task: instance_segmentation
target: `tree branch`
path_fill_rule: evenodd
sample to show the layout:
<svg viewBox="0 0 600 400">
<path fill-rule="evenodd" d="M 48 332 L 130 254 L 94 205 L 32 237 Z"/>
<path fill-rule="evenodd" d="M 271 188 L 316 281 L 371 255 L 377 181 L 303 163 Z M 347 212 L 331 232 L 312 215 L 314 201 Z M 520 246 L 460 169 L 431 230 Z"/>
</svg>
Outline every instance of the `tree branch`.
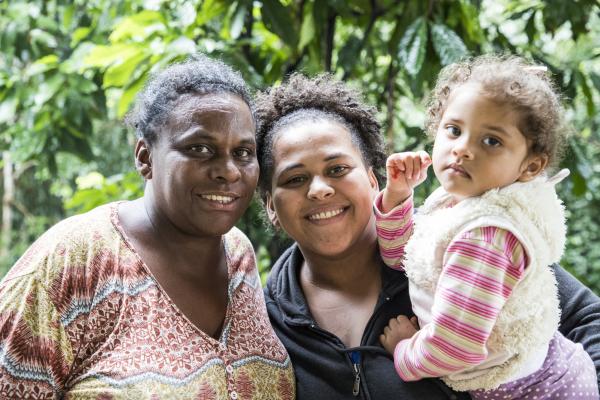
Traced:
<svg viewBox="0 0 600 400">
<path fill-rule="evenodd" d="M 387 75 L 385 93 L 386 91 L 386 106 L 387 110 L 386 117 L 386 134 L 385 132 L 386 146 L 389 151 L 393 151 L 393 124 L 395 112 L 395 100 L 394 96 L 395 92 L 394 87 L 397 72 L 394 66 L 394 61 L 392 60 L 388 68 Z"/>
<path fill-rule="evenodd" d="M 330 6 L 328 10 L 330 13 L 327 19 L 325 39 L 325 69 L 327 72 L 331 72 L 332 62 L 332 57 L 334 44 L 335 26 L 336 21 L 337 13 L 336 14 Z"/>
</svg>

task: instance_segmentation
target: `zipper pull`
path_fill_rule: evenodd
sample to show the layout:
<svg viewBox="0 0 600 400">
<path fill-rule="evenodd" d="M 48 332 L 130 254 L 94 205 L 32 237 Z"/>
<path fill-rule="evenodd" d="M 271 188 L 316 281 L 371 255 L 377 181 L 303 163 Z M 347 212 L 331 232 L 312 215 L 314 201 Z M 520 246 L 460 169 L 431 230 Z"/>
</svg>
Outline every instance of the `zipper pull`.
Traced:
<svg viewBox="0 0 600 400">
<path fill-rule="evenodd" d="M 352 392 L 355 397 L 359 395 L 360 391 L 360 365 L 361 357 L 360 352 L 356 351 L 350 353 L 350 357 L 352 361 L 353 365 L 354 373 L 354 379 L 353 388 Z"/>
</svg>

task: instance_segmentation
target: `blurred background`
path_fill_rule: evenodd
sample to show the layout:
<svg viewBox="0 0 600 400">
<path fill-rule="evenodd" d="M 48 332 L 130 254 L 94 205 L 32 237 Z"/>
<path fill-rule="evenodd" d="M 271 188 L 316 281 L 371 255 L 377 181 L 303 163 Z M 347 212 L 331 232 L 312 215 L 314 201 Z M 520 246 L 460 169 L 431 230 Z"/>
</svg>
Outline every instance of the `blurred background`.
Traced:
<svg viewBox="0 0 600 400">
<path fill-rule="evenodd" d="M 327 71 L 361 89 L 367 102 L 377 107 L 389 150 L 431 149 L 422 131 L 425 98 L 440 68 L 465 56 L 493 52 L 507 52 L 523 55 L 547 66 L 560 87 L 574 132 L 563 165 L 571 170 L 571 176 L 558 187 L 567 208 L 569 241 L 561 264 L 600 295 L 600 35 L 600 7 L 597 0 L 483 0 L 355 0 L 246 0 L 232 1 L 210 0 L 0 0 L 0 193 L 2 197 L 0 243 L 0 278 L 39 235 L 59 220 L 113 200 L 137 198 L 142 192 L 142 181 L 133 168 L 134 133 L 125 130 L 122 120 L 149 74 L 198 51 L 223 60 L 238 69 L 253 88 L 260 91 L 296 70 L 311 75 Z M 249 235 L 257 252 L 261 275 L 266 278 L 271 262 L 287 245 L 285 238 L 275 238 L 261 220 L 261 206 L 255 201 L 238 226 Z M 417 190 L 417 204 L 436 187 L 431 177 Z"/>
</svg>

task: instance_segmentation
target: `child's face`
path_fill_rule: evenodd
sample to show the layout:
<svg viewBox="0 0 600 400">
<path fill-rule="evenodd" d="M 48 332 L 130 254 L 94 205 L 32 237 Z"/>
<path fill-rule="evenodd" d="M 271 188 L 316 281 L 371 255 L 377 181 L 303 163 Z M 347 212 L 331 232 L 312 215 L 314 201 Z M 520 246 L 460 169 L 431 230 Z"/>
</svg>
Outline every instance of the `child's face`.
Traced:
<svg viewBox="0 0 600 400">
<path fill-rule="evenodd" d="M 436 176 L 446 191 L 454 196 L 455 200 L 460 201 L 468 197 L 478 196 L 493 188 L 503 187 L 518 181 L 527 181 L 539 174 L 546 165 L 546 157 L 537 155 L 528 155 L 528 141 L 518 128 L 519 114 L 509 106 L 495 102 L 482 94 L 480 85 L 476 83 L 467 83 L 454 89 L 450 96 L 446 109 L 441 119 L 436 135 L 433 152 L 433 166 Z"/>
</svg>

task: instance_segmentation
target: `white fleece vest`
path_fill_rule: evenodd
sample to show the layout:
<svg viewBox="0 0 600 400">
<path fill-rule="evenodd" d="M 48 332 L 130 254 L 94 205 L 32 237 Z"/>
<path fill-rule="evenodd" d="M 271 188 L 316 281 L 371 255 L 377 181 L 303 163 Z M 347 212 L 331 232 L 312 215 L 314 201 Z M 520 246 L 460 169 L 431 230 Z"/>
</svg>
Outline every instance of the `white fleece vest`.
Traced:
<svg viewBox="0 0 600 400">
<path fill-rule="evenodd" d="M 540 349 L 545 353 L 549 342 L 558 327 L 560 315 L 556 281 L 549 265 L 560 260 L 565 244 L 566 230 L 563 205 L 556 195 L 554 185 L 567 175 L 568 171 L 564 170 L 553 178 L 540 177 L 528 183 L 518 182 L 501 189 L 493 189 L 480 196 L 466 199 L 449 208 L 451 197 L 440 187 L 426 201 L 415 216 L 414 232 L 406 247 L 405 271 L 409 279 L 409 286 L 414 311 L 421 325 L 431 323 L 431 305 L 445 260 L 446 250 L 451 241 L 463 233 L 479 227 L 494 226 L 508 230 L 515 235 L 525 249 L 529 262 L 522 279 L 518 282 L 499 315 L 495 325 L 487 342 L 488 356 L 482 364 L 472 369 L 445 377 L 444 381 L 455 390 L 492 389 L 518 375 L 520 371 L 527 368 L 528 358 L 539 358 Z"/>
</svg>

